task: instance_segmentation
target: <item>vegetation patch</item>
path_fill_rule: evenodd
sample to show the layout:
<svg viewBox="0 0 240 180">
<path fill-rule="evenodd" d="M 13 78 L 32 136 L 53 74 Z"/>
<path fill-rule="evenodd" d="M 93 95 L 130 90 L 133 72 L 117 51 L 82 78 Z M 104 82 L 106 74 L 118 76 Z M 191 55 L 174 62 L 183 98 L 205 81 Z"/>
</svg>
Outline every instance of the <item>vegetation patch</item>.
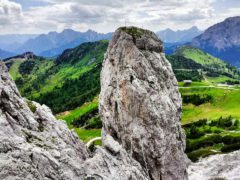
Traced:
<svg viewBox="0 0 240 180">
<path fill-rule="evenodd" d="M 205 157 L 209 155 L 214 154 L 229 152 L 240 149 L 240 128 L 239 123 L 240 121 L 229 116 L 225 118 L 221 117 L 217 119 L 209 121 L 207 119 L 203 119 L 183 126 L 186 134 L 187 139 L 187 143 L 186 152 L 188 156 L 192 161 L 196 161 L 200 158 Z"/>
<path fill-rule="evenodd" d="M 152 34 L 152 32 L 148 30 L 143 29 L 135 27 L 120 27 L 119 29 L 129 34 L 135 39 L 140 38 L 144 33 L 148 33 Z"/>
<path fill-rule="evenodd" d="M 35 113 L 37 108 L 32 101 L 27 100 L 27 104 L 30 110 L 34 113 Z"/>
<path fill-rule="evenodd" d="M 213 99 L 213 97 L 211 95 L 207 94 L 191 94 L 189 95 L 182 95 L 182 99 L 183 103 L 187 103 L 185 104 L 191 103 L 197 106 L 201 105 L 202 104 L 211 102 Z"/>
<path fill-rule="evenodd" d="M 34 60 L 27 60 L 29 61 L 24 61 L 24 62 L 20 64 L 19 69 L 19 73 L 22 75 L 30 74 L 34 68 L 34 67 L 36 64 Z"/>
<path fill-rule="evenodd" d="M 96 137 L 101 137 L 101 129 L 93 129 L 87 130 L 80 128 L 75 128 L 75 130 L 81 140 L 83 140 L 83 142 L 87 143 L 87 142 Z M 99 145 L 101 141 L 98 141 L 99 144 L 97 145 Z M 97 144 L 96 142 L 95 144 Z"/>
</svg>

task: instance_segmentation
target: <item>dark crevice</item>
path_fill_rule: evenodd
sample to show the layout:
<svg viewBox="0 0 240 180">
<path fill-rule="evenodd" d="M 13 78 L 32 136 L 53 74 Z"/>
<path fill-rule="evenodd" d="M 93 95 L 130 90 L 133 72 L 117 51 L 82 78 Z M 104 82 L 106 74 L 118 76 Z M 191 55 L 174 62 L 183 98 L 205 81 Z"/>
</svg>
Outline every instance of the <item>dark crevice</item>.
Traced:
<svg viewBox="0 0 240 180">
<path fill-rule="evenodd" d="M 132 83 L 134 79 L 134 78 L 131 74 L 130 79 L 131 85 Z"/>
<path fill-rule="evenodd" d="M 119 103 L 115 102 L 115 111 L 118 115 L 118 104 Z"/>
<path fill-rule="evenodd" d="M 114 66 L 115 64 L 115 60 L 114 59 L 110 59 L 111 64 Z"/>
</svg>

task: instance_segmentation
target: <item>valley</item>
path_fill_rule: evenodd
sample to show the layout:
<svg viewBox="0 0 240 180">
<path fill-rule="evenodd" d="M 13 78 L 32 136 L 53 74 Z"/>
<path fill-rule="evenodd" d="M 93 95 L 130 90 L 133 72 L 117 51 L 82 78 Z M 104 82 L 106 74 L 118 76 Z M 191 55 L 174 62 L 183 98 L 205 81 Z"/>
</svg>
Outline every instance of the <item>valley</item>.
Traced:
<svg viewBox="0 0 240 180">
<path fill-rule="evenodd" d="M 111 0 L 98 1 L 16 0 L 0 0 L 0 151 L 0 180 L 130 180 L 240 180 L 240 5 L 240 1 L 236 0 L 180 0 L 164 0 L 160 1 L 148 0 L 139 1 Z"/>
<path fill-rule="evenodd" d="M 240 75 L 240 71 L 236 68 L 204 52 L 199 49 L 187 46 L 182 46 L 171 55 L 166 56 L 171 63 L 179 83 L 179 89 L 181 93 L 183 102 L 182 124 L 187 135 L 187 147 L 186 152 L 190 158 L 194 161 L 212 154 L 220 153 L 240 149 L 237 138 L 240 136 L 239 129 L 240 110 L 239 106 L 240 96 L 239 79 Z M 100 73 L 102 60 L 109 41 L 99 41 L 91 43 L 85 43 L 73 49 L 66 50 L 56 59 L 46 59 L 36 56 L 32 58 L 22 59 L 21 58 L 11 59 L 5 62 L 9 68 L 9 72 L 15 81 L 22 94 L 29 99 L 45 104 L 51 107 L 57 118 L 65 121 L 70 129 L 73 128 L 80 138 L 86 143 L 90 140 L 101 135 L 101 131 L 102 123 L 98 114 L 98 95 L 100 91 Z M 227 120 L 227 127 L 223 126 L 220 121 Z M 225 138 L 234 138 L 229 142 L 225 143 Z M 191 80 L 191 84 L 186 84 L 183 80 Z M 198 133 L 197 137 L 191 137 L 192 135 Z M 102 144 L 98 140 L 95 144 Z M 205 122 L 201 124 L 197 122 Z M 220 122 L 214 124 L 213 122 Z"/>
</svg>

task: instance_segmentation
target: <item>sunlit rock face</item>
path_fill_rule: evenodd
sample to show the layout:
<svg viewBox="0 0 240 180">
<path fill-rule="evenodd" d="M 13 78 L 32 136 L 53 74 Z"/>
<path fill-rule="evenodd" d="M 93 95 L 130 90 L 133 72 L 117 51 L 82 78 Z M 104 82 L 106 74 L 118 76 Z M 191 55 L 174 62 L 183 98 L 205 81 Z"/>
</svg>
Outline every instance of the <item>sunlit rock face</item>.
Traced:
<svg viewBox="0 0 240 180">
<path fill-rule="evenodd" d="M 189 180 L 203 179 L 204 180 L 217 179 L 232 180 L 236 180 L 240 179 L 240 151 L 236 151 L 231 153 L 227 154 L 212 155 L 212 156 L 205 158 L 204 158 L 198 162 L 194 163 L 191 164 L 188 169 L 189 176 Z"/>
<path fill-rule="evenodd" d="M 100 111 L 103 123 L 103 145 L 107 145 L 104 141 L 108 134 L 123 147 L 131 156 L 135 160 L 140 163 L 148 175 L 148 179 L 180 179 L 182 180 L 187 178 L 186 166 L 186 157 L 184 153 L 185 145 L 185 137 L 180 125 L 181 111 L 181 98 L 178 89 L 177 81 L 170 65 L 163 52 L 162 43 L 153 32 L 133 27 L 124 27 L 118 29 L 114 34 L 113 38 L 109 45 L 103 64 L 101 75 Z"/>
<path fill-rule="evenodd" d="M 87 177 L 95 177 L 95 179 L 118 180 L 187 180 L 185 148 L 185 137 L 180 126 L 181 108 L 181 99 L 177 86 L 177 82 L 170 65 L 164 56 L 162 43 L 153 32 L 133 27 L 124 27 L 117 30 L 107 50 L 101 75 L 100 113 L 103 121 L 102 138 L 103 147 L 96 147 L 95 152 L 90 152 L 74 132 L 68 129 L 64 121 L 56 120 L 48 107 L 22 98 L 10 77 L 4 64 L 0 62 L 0 179 L 14 179 L 23 180 L 27 179 L 81 180 Z"/>
<path fill-rule="evenodd" d="M 88 154 L 84 144 L 80 142 L 76 134 L 71 132 L 63 121 L 56 120 L 49 108 L 44 105 L 42 106 L 34 102 L 27 101 L 21 97 L 14 83 L 11 79 L 4 64 L 0 62 L 0 179 L 17 179 L 22 180 L 29 179 L 78 179 L 84 175 L 82 163 L 88 158 Z"/>
</svg>

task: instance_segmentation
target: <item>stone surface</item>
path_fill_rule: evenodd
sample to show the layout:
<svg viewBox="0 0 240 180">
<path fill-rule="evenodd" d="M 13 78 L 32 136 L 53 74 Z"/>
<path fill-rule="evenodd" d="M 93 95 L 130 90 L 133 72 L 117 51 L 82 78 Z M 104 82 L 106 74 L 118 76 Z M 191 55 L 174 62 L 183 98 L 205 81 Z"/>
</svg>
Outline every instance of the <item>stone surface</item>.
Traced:
<svg viewBox="0 0 240 180">
<path fill-rule="evenodd" d="M 132 158 L 139 162 L 147 174 L 149 179 L 162 180 L 178 179 L 181 180 L 187 179 L 186 164 L 186 157 L 184 153 L 185 145 L 185 137 L 180 125 L 181 111 L 181 98 L 178 89 L 177 81 L 170 65 L 162 51 L 162 43 L 153 32 L 132 27 L 118 29 L 115 33 L 106 53 L 101 74 L 101 90 L 99 104 L 100 114 L 102 118 L 104 134 L 102 138 L 103 144 L 107 149 L 108 144 L 104 141 L 109 135 L 125 149 Z"/>
<path fill-rule="evenodd" d="M 214 155 L 203 159 L 196 163 L 192 163 L 189 167 L 188 170 L 189 176 L 189 180 L 199 180 L 197 179 L 206 180 L 239 180 L 240 178 L 240 151 L 236 151 L 228 154 Z"/>
<path fill-rule="evenodd" d="M 93 158 L 88 159 L 85 163 L 85 170 L 86 174 L 90 174 L 92 175 L 96 174 L 101 176 L 104 180 L 149 180 L 150 178 L 143 167 L 142 167 L 138 161 L 134 160 L 128 152 L 117 142 L 110 136 L 106 134 L 106 138 L 104 138 L 104 141 L 105 147 L 98 147 L 95 153 L 94 154 Z M 98 176 L 93 176 L 96 177 Z"/>
<path fill-rule="evenodd" d="M 80 141 L 75 133 L 69 130 L 64 122 L 56 119 L 52 114 L 50 109 L 44 105 L 29 101 L 21 97 L 14 83 L 9 76 L 6 68 L 0 61 L 0 179 L 15 180 L 41 179 L 68 180 L 82 180 L 88 175 L 97 179 L 126 180 L 187 180 L 185 148 L 185 137 L 180 127 L 181 107 L 181 100 L 174 74 L 162 51 L 162 43 L 153 32 L 131 27 L 129 28 L 121 28 L 116 31 L 106 54 L 101 75 L 101 91 L 99 107 L 103 122 L 102 138 L 103 146 L 98 148 L 93 152 L 88 151 L 85 145 Z"/>
<path fill-rule="evenodd" d="M 14 83 L 11 79 L 4 64 L 0 62 L 0 179 L 9 180 L 46 180 L 50 179 L 57 180 L 83 180 L 88 175 L 92 175 L 98 180 L 99 175 L 105 179 L 126 180 L 130 179 L 141 180 L 147 180 L 148 177 L 140 164 L 136 161 L 110 136 L 104 140 L 107 144 L 106 148 L 99 147 L 93 154 L 88 152 L 85 146 L 79 139 L 76 134 L 68 129 L 64 121 L 56 120 L 49 108 L 44 105 L 42 106 L 37 103 L 26 100 L 21 97 Z"/>
<path fill-rule="evenodd" d="M 56 179 L 60 180 L 75 179 L 80 179 L 84 177 L 84 173 L 82 164 L 88 157 L 87 151 L 83 143 L 79 141 L 77 135 L 69 130 L 64 122 L 56 120 L 48 107 L 24 100 L 20 95 L 14 83 L 10 78 L 4 65 L 0 61 L 0 179 L 15 180 L 38 179 Z"/>
</svg>

